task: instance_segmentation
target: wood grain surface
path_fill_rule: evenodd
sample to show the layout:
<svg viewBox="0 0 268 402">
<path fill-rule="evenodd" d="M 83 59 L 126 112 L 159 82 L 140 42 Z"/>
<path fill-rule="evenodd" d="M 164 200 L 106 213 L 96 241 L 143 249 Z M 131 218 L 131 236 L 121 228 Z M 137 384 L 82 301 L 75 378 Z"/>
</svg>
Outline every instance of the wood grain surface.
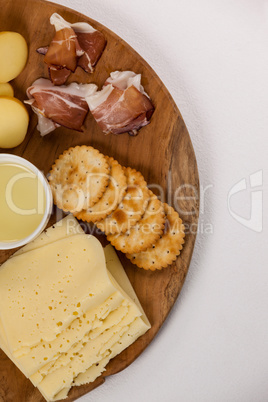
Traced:
<svg viewBox="0 0 268 402">
<path fill-rule="evenodd" d="M 79 67 L 68 81 L 95 82 L 100 88 L 111 72 L 117 70 L 131 70 L 142 75 L 142 83 L 156 108 L 150 124 L 142 129 L 136 137 L 132 137 L 127 134 L 117 135 L 104 135 L 90 114 L 86 119 L 84 132 L 80 133 L 63 128 L 59 128 L 42 139 L 36 128 L 37 120 L 29 108 L 30 120 L 28 134 L 21 145 L 11 150 L 0 149 L 0 153 L 7 152 L 26 158 L 47 174 L 55 159 L 68 147 L 85 144 L 93 146 L 105 154 L 112 156 L 125 166 L 130 166 L 141 171 L 151 188 L 159 195 L 158 186 L 163 189 L 164 201 L 174 206 L 178 211 L 186 227 L 185 245 L 180 256 L 172 266 L 157 272 L 145 271 L 134 266 L 119 252 L 119 257 L 152 325 L 148 332 L 108 364 L 106 372 L 92 384 L 73 388 L 67 401 L 72 401 L 103 383 L 105 377 L 121 371 L 134 361 L 150 343 L 159 330 L 175 302 L 183 285 L 189 266 L 194 246 L 197 228 L 199 205 L 199 184 L 197 164 L 190 137 L 181 115 L 171 96 L 159 78 L 148 64 L 126 43 L 111 31 L 95 21 L 77 12 L 52 3 L 40 0 L 0 0 L 1 13 L 0 22 L 0 31 L 7 30 L 20 32 L 25 38 L 29 47 L 29 58 L 25 69 L 12 84 L 15 90 L 15 96 L 21 100 L 26 98 L 25 90 L 38 77 L 48 77 L 46 67 L 43 62 L 43 57 L 35 52 L 38 47 L 49 44 L 54 34 L 54 29 L 49 22 L 50 15 L 57 11 L 62 17 L 71 22 L 86 21 L 104 33 L 107 40 L 107 46 L 93 74 L 87 74 Z M 40 402 L 45 400 L 41 395 L 5 355 L 0 350 L 0 402 Z M 14 251 L 0 251 L 0 263 L 6 260 Z M 50 224 L 62 218 L 62 213 L 55 208 Z M 100 240 L 105 244 L 106 240 L 103 236 Z"/>
</svg>

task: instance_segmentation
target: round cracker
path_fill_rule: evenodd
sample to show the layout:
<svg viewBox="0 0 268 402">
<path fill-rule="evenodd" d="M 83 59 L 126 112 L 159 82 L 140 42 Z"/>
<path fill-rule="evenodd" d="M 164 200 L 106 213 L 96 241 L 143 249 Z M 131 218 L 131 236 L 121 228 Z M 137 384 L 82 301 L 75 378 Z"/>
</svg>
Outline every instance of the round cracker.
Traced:
<svg viewBox="0 0 268 402">
<path fill-rule="evenodd" d="M 105 156 L 110 167 L 110 176 L 108 185 L 103 195 L 98 202 L 88 209 L 74 214 L 78 219 L 88 222 L 92 222 L 94 223 L 101 220 L 105 218 L 114 211 L 122 200 L 125 194 L 127 186 L 127 180 L 126 176 L 122 167 L 115 159 L 111 157 Z"/>
<path fill-rule="evenodd" d="M 166 217 L 165 229 L 164 233 L 156 243 L 146 250 L 139 253 L 127 254 L 126 253 L 126 257 L 131 260 L 132 263 L 136 265 L 140 268 L 147 270 L 152 270 L 161 269 L 166 267 L 176 260 L 177 256 L 179 255 L 184 243 L 184 227 L 180 218 L 177 212 L 173 208 L 166 204 L 163 204 Z"/>
<path fill-rule="evenodd" d="M 132 227 L 123 234 L 118 234 L 108 235 L 107 238 L 116 249 L 128 254 L 138 253 L 149 248 L 153 244 L 158 240 L 163 233 L 165 225 L 165 216 L 164 209 L 163 205 L 159 199 L 149 190 L 150 196 L 150 200 L 148 204 L 144 214 L 140 220 Z"/>
<path fill-rule="evenodd" d="M 127 179 L 127 190 L 123 199 L 113 213 L 109 215 L 103 220 L 96 223 L 97 227 L 106 234 L 124 233 L 131 227 L 135 225 L 137 221 L 139 221 L 145 210 L 149 201 L 149 191 L 147 187 L 147 184 L 142 174 L 134 169 L 128 167 L 128 168 L 123 169 Z"/>
<path fill-rule="evenodd" d="M 90 207 L 102 197 L 109 180 L 109 166 L 105 157 L 97 150 L 89 146 L 77 146 L 68 149 L 57 159 L 50 172 L 49 180 L 55 204 L 60 208 L 66 212 L 77 212 Z"/>
</svg>

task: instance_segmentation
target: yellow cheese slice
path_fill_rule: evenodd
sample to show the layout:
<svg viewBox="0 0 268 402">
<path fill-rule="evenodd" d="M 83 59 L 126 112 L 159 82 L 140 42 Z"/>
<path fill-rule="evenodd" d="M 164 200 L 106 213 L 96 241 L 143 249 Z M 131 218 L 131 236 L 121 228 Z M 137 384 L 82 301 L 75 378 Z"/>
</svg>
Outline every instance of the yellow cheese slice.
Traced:
<svg viewBox="0 0 268 402">
<path fill-rule="evenodd" d="M 114 274 L 120 283 L 124 288 L 124 290 L 127 290 L 133 300 L 135 300 L 139 308 L 134 310 L 136 311 L 136 316 L 141 315 L 143 322 L 140 321 L 142 330 L 141 334 L 147 331 L 150 327 L 147 317 L 146 317 L 134 291 L 124 270 L 113 248 L 109 244 L 104 250 L 106 259 L 106 263 L 108 270 Z M 55 369 L 59 367 L 67 364 L 69 359 L 73 357 L 71 353 L 78 353 L 81 349 L 76 347 L 77 349 L 73 348 L 69 353 L 62 358 L 57 360 L 57 364 L 56 364 L 51 371 L 51 365 L 47 371 L 41 370 L 37 373 L 34 374 L 31 378 L 32 382 L 36 385 L 43 379 L 46 374 L 51 374 Z M 98 327 L 97 331 L 92 331 L 89 335 L 89 339 L 93 339 L 93 333 L 95 338 L 99 334 L 101 334 L 102 330 L 108 328 L 110 324 L 115 323 L 116 322 L 115 318 L 118 312 L 114 311 L 114 315 L 110 315 L 109 319 L 110 321 L 107 320 L 106 327 Z M 96 372 L 99 372 L 100 367 L 96 366 Z M 85 338 L 82 341 L 83 344 L 85 342 Z M 134 313 L 131 318 L 134 319 Z M 136 338 L 130 342 L 134 342 Z M 124 291 L 121 289 L 122 293 Z M 133 307 L 133 301 L 132 304 Z"/>
<path fill-rule="evenodd" d="M 82 228 L 74 216 L 70 214 L 46 230 L 35 240 L 22 248 L 16 252 L 13 256 L 19 255 L 31 250 L 39 248 L 43 246 L 61 239 L 66 238 L 75 234 L 84 233 Z M 104 249 L 106 264 L 107 268 L 112 275 L 116 281 L 125 292 L 143 312 L 143 317 L 148 324 L 150 324 L 145 314 L 138 298 L 131 284 L 119 259 L 113 247 L 109 243 Z"/>
<path fill-rule="evenodd" d="M 25 272 L 27 282 L 27 266 L 30 270 L 27 289 L 33 289 L 35 282 L 32 273 L 39 272 L 35 279 L 42 283 L 52 276 L 56 285 L 56 279 L 69 280 L 74 288 L 72 294 L 66 283 L 62 294 L 57 295 L 53 306 L 49 304 L 40 290 L 41 296 L 36 299 L 36 303 L 46 302 L 50 312 L 54 313 L 54 321 L 60 318 L 58 329 L 51 322 L 51 315 L 46 311 L 43 321 L 49 322 L 49 327 L 46 331 L 41 325 L 42 339 L 40 333 L 40 324 L 33 314 L 29 316 L 30 306 L 23 306 L 28 313 L 27 319 L 19 322 L 26 321 L 29 326 L 19 338 L 13 335 L 14 321 L 4 309 L 4 304 L 0 300 L 0 316 L 4 325 L 4 330 L 0 323 L 0 345 L 17 366 L 29 377 L 35 385 L 39 384 L 40 391 L 47 400 L 65 399 L 71 386 L 93 381 L 103 372 L 108 361 L 127 347 L 150 328 L 150 324 L 143 310 L 124 270 L 112 246 L 108 246 L 103 250 L 99 243 L 94 237 L 85 235 L 77 221 L 72 215 L 68 216 L 42 234 L 33 242 L 24 247 L 12 256 L 13 264 L 4 263 L 0 270 L 0 291 L 2 295 L 3 280 L 15 282 L 13 295 L 25 288 L 25 283 L 21 279 Z M 79 278 L 76 271 L 82 269 L 82 290 L 86 290 L 85 282 L 90 281 L 90 293 L 81 293 Z M 38 323 L 38 336 L 34 331 L 27 337 L 28 329 L 33 327 L 33 322 Z M 66 314 L 62 314 L 61 304 L 66 304 L 64 312 L 75 313 L 71 318 Z M 18 280 L 15 266 L 22 265 L 24 269 L 20 270 Z M 68 268 L 68 264 L 74 268 L 79 266 L 70 275 Z M 71 309 L 66 307 L 70 298 L 74 302 Z M 42 264 L 47 255 L 47 264 Z M 79 287 L 79 302 L 76 296 Z M 67 296 L 67 301 L 63 300 L 62 295 Z M 87 271 L 84 265 L 87 258 Z M 108 271 L 105 266 L 104 252 Z M 7 265 L 11 274 L 7 274 Z M 5 297 L 10 295 L 7 290 Z M 18 300 L 20 309 L 20 294 Z M 76 261 L 72 254 L 76 254 Z M 45 265 L 49 268 L 45 272 Z M 24 291 L 29 297 L 29 293 Z"/>
<path fill-rule="evenodd" d="M 83 234 L 77 234 L 9 259 L 0 267 L 0 313 L 2 322 L 11 353 L 25 346 L 31 347 L 37 345 L 42 339 L 48 342 L 53 340 L 60 332 L 68 327 L 73 320 L 101 304 L 112 294 L 117 290 L 109 279 L 102 246 L 95 237 Z"/>
<path fill-rule="evenodd" d="M 54 362 L 62 353 L 66 353 L 71 347 L 71 346 L 79 341 L 90 331 L 102 326 L 105 318 L 113 311 L 117 309 L 123 302 L 124 298 L 118 291 L 113 294 L 106 301 L 99 306 L 91 310 L 84 314 L 79 318 L 75 319 L 67 329 L 63 331 L 51 342 L 42 342 L 29 350 L 27 354 L 17 357 L 16 361 L 24 373 L 27 377 L 31 376 L 44 367 L 41 374 L 46 374 L 47 371 L 44 364 L 46 362 Z"/>
<path fill-rule="evenodd" d="M 74 380 L 73 385 L 77 386 L 86 384 L 92 382 L 105 371 L 105 368 L 110 360 L 120 353 L 137 340 L 140 336 L 144 334 L 148 329 L 141 318 L 137 318 L 129 327 L 129 330 L 125 333 L 123 335 L 120 339 L 120 341 L 115 342 L 113 346 L 110 347 L 110 354 L 87 369 L 84 373 L 80 373 Z"/>
<path fill-rule="evenodd" d="M 69 388 L 64 388 L 56 395 L 55 400 L 63 400 L 67 398 L 69 390 Z"/>
<path fill-rule="evenodd" d="M 2 350 L 13 363 L 22 371 L 22 368 L 17 363 L 12 355 L 9 350 L 7 340 L 6 341 L 4 330 L 1 321 L 0 322 L 0 347 Z"/>
<path fill-rule="evenodd" d="M 24 374 L 31 377 L 32 381 L 35 385 L 42 380 L 43 376 L 50 372 L 51 367 L 55 360 L 59 359 L 60 355 L 67 352 L 72 345 L 80 340 L 86 333 L 95 328 L 96 328 L 97 324 L 92 327 L 92 320 L 94 316 L 99 317 L 103 320 L 105 316 L 102 305 L 92 311 L 88 312 L 83 316 L 76 320 L 52 342 L 43 342 L 31 349 L 29 353 L 17 359 L 23 369 Z M 128 294 L 131 293 L 133 300 L 138 300 L 136 295 L 112 246 L 107 246 L 104 250 L 106 258 L 106 262 L 108 270 L 116 274 L 116 276 L 121 283 L 128 292 Z M 121 288 L 120 290 L 118 286 L 114 281 L 114 285 L 122 292 L 118 292 L 113 295 L 104 306 L 106 306 L 106 315 L 118 307 L 123 300 L 128 297 Z M 145 322 L 150 327 L 148 320 L 145 315 L 139 302 L 137 301 L 138 309 L 136 309 L 137 315 L 141 315 Z M 101 333 L 102 329 L 99 325 L 98 333 Z M 50 363 L 44 365 L 44 359 Z M 89 320 L 91 324 L 90 328 L 87 325 Z M 58 350 L 57 354 L 55 355 L 55 350 Z M 110 305 L 112 301 L 114 305 Z"/>
<path fill-rule="evenodd" d="M 83 373 L 81 373 L 75 378 L 73 382 L 73 386 L 78 386 L 93 382 L 94 382 L 96 378 L 100 376 L 106 369 L 106 367 L 110 360 L 110 356 L 106 356 L 101 360 L 90 367 Z"/>
<path fill-rule="evenodd" d="M 128 340 L 133 342 L 130 329 L 131 324 L 135 322 L 137 318 L 133 319 L 132 314 L 128 314 L 123 318 L 121 322 L 105 331 L 101 335 L 87 343 L 77 354 L 75 353 L 71 362 L 65 366 L 59 368 L 46 376 L 41 382 L 38 387 L 47 400 L 55 400 L 55 396 L 60 392 L 62 388 L 71 387 L 74 379 L 79 373 L 83 373 L 91 366 L 102 360 L 104 354 L 105 357 L 108 351 L 111 355 L 111 349 L 115 343 L 120 342 L 122 337 L 125 333 L 129 333 Z M 143 334 L 148 328 L 142 319 L 139 317 L 138 326 Z"/>
<path fill-rule="evenodd" d="M 70 214 L 50 227 L 44 231 L 33 241 L 25 246 L 21 248 L 10 257 L 11 258 L 15 256 L 23 254 L 28 251 L 41 247 L 44 245 L 49 244 L 53 242 L 76 234 L 85 233 L 74 216 Z M 3 328 L 2 324 L 0 319 L 0 347 L 8 356 L 12 360 L 5 334 Z M 24 354 L 28 352 L 29 348 L 26 348 Z"/>
<path fill-rule="evenodd" d="M 68 352 L 61 354 L 53 364 L 48 370 L 44 367 L 32 376 L 31 375 L 30 379 L 36 386 L 39 381 L 37 380 L 41 380 L 47 375 L 51 375 L 55 371 L 64 366 L 66 366 L 71 363 L 75 356 L 79 356 L 82 352 L 81 352 L 87 343 L 96 338 L 109 329 L 120 323 L 123 319 L 129 312 L 129 306 L 125 305 L 121 305 L 118 309 L 113 311 L 109 315 L 103 322 L 101 326 L 93 330 L 88 332 L 80 341 L 72 345 Z"/>
<path fill-rule="evenodd" d="M 15 256 L 21 254 L 31 250 L 39 248 L 43 246 L 61 239 L 66 238 L 75 234 L 84 233 L 82 228 L 74 216 L 70 214 L 49 228 L 45 231 L 35 240 L 22 248 L 12 255 Z M 150 324 L 145 314 L 138 298 L 131 284 L 119 259 L 116 253 L 114 248 L 109 243 L 104 249 L 106 264 L 107 268 L 112 275 L 115 280 L 129 297 L 133 300 L 136 305 L 140 308 L 143 313 L 143 318 L 150 326 Z"/>
<path fill-rule="evenodd" d="M 104 249 L 106 264 L 108 270 L 118 284 L 131 299 L 138 307 L 142 313 L 142 318 L 146 324 L 150 327 L 150 323 L 142 307 L 140 302 L 124 269 L 120 261 L 114 248 L 109 243 Z"/>
</svg>

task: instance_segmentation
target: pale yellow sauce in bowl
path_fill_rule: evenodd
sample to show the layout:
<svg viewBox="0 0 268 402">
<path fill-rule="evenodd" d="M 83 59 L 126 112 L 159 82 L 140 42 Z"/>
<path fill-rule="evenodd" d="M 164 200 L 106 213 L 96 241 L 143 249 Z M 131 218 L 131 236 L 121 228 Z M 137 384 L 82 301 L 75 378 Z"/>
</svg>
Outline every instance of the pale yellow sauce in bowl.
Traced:
<svg viewBox="0 0 268 402">
<path fill-rule="evenodd" d="M 14 155 L 4 154 L 0 154 L 0 249 L 9 249 L 21 246 L 33 240 L 45 227 L 51 214 L 52 206 L 52 197 L 49 185 L 45 177 L 36 167 L 26 160 Z"/>
</svg>

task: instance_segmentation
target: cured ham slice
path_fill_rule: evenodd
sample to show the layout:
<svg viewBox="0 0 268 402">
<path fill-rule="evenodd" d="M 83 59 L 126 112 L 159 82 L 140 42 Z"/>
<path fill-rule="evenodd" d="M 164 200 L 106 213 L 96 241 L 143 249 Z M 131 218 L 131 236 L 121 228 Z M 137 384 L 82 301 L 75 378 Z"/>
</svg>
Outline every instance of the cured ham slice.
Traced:
<svg viewBox="0 0 268 402">
<path fill-rule="evenodd" d="M 84 69 L 87 73 L 92 73 L 96 64 L 101 56 L 106 45 L 106 40 L 103 34 L 95 29 L 87 23 L 80 22 L 72 24 L 66 21 L 58 14 L 54 13 L 50 18 L 50 22 L 55 28 L 56 32 L 54 37 L 49 46 L 40 47 L 37 51 L 39 53 L 45 55 L 44 62 L 48 65 L 50 78 L 55 85 L 61 85 L 65 83 L 70 73 L 75 71 L 76 67 L 79 66 Z M 68 75 L 67 70 L 71 70 Z"/>
<path fill-rule="evenodd" d="M 64 68 L 60 66 L 49 64 L 48 67 L 48 71 L 50 79 L 54 85 L 63 85 L 71 74 L 71 70 Z M 48 51 L 49 46 L 44 46 L 46 47 L 41 47 L 36 50 L 38 54 L 46 55 Z"/>
<path fill-rule="evenodd" d="M 59 67 L 66 68 L 74 72 L 76 68 L 77 64 L 77 38 L 75 33 L 72 28 L 67 27 L 57 31 L 51 43 L 48 48 L 48 50 L 44 58 L 44 62 L 49 65 L 54 65 Z"/>
<path fill-rule="evenodd" d="M 80 45 L 84 51 L 84 54 L 80 57 L 78 61 L 78 65 L 88 73 L 92 73 L 96 64 L 101 56 L 106 45 L 106 40 L 101 32 L 96 30 L 92 32 L 82 32 L 76 31 L 78 41 Z"/>
<path fill-rule="evenodd" d="M 112 73 L 105 83 L 101 91 L 95 92 L 86 97 L 89 108 L 95 119 L 104 133 L 108 133 L 119 134 L 127 132 L 131 135 L 137 135 L 139 129 L 144 126 L 150 123 L 150 119 L 154 111 L 154 107 L 149 97 L 141 84 L 141 75 L 130 71 L 125 71 L 121 72 L 117 71 Z"/>
<path fill-rule="evenodd" d="M 97 89 L 96 85 L 92 84 L 82 84 L 72 83 L 67 86 L 54 86 L 49 79 L 40 78 L 33 83 L 27 90 L 27 95 L 29 100 L 24 102 L 30 104 L 33 110 L 38 115 L 38 129 L 42 136 L 47 134 L 56 128 L 62 126 L 79 131 L 82 131 L 82 126 L 89 109 L 85 97 L 93 94 Z"/>
</svg>

